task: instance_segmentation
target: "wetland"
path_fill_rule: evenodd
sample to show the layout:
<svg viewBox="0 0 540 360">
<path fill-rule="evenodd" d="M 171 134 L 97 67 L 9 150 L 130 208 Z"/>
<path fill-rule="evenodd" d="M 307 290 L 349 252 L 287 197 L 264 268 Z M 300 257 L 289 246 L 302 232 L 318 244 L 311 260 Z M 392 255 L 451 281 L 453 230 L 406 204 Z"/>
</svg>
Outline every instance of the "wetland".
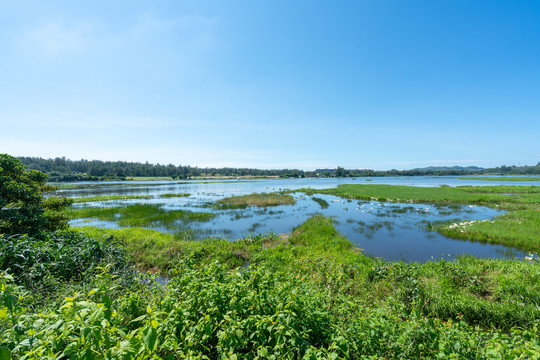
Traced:
<svg viewBox="0 0 540 360">
<path fill-rule="evenodd" d="M 483 186 L 474 186 L 476 182 L 457 178 L 399 178 L 320 179 L 284 179 L 241 181 L 186 181 L 120 182 L 63 186 L 56 194 L 75 199 L 75 203 L 69 211 L 74 226 L 95 227 L 114 229 L 141 227 L 170 234 L 180 239 L 198 240 L 210 237 L 233 241 L 253 233 L 291 233 L 293 229 L 316 213 L 332 218 L 336 229 L 367 255 L 385 259 L 423 262 L 440 258 L 453 259 L 466 255 L 487 258 L 524 258 L 530 252 L 538 252 L 538 224 L 539 190 L 533 181 L 515 186 L 504 183 L 498 178 Z"/>
<path fill-rule="evenodd" d="M 25 201 L 4 202 L 0 251 L 0 358 L 115 358 L 122 359 L 229 358 L 248 359 L 271 358 L 349 359 L 370 358 L 442 358 L 507 359 L 540 357 L 538 326 L 540 322 L 540 260 L 532 253 L 538 245 L 538 188 L 528 183 L 518 186 L 494 182 L 478 187 L 459 179 L 316 179 L 202 182 L 105 183 L 61 186 L 56 195 L 45 199 L 37 193 L 44 177 L 15 166 L 16 172 L 4 172 L 4 178 L 17 177 L 34 185 L 25 190 L 43 205 L 42 221 L 23 229 L 10 214 L 24 215 Z M 17 200 L 12 183 L 2 181 L 3 191 Z M 4 163 L 17 165 L 17 161 L 4 155 Z M 69 215 L 71 228 L 65 227 Z"/>
</svg>

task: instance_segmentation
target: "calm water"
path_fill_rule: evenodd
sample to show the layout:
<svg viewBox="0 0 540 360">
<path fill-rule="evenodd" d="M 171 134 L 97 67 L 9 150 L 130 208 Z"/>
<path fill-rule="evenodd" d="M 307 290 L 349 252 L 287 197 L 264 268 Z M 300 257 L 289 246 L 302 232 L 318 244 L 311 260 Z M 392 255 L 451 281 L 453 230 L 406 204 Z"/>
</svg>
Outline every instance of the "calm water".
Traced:
<svg viewBox="0 0 540 360">
<path fill-rule="evenodd" d="M 539 185 L 535 182 L 470 181 L 448 178 L 410 177 L 385 177 L 379 178 L 335 179 L 291 179 L 240 181 L 194 181 L 186 183 L 175 181 L 153 182 L 123 182 L 79 184 L 81 188 L 64 190 L 59 194 L 69 197 L 79 197 L 103 195 L 158 195 L 168 193 L 191 193 L 190 197 L 163 199 L 163 198 L 99 202 L 79 205 L 84 206 L 122 206 L 139 203 L 160 204 L 166 211 L 179 209 L 212 212 L 218 215 L 207 223 L 195 223 L 191 225 L 201 237 L 218 236 L 234 240 L 251 232 L 262 233 L 269 231 L 287 234 L 314 214 L 320 213 L 335 220 L 337 229 L 367 254 L 391 260 L 426 261 L 435 258 L 454 258 L 461 255 L 468 254 L 479 257 L 499 258 L 504 257 L 522 257 L 527 254 L 501 246 L 450 239 L 427 229 L 427 224 L 438 221 L 479 220 L 492 218 L 504 212 L 488 208 L 468 205 L 460 206 L 455 205 L 445 206 L 430 204 L 403 204 L 346 200 L 328 195 L 314 195 L 329 202 L 329 208 L 324 209 L 309 196 L 301 193 L 294 194 L 297 204 L 264 208 L 253 208 L 230 210 L 215 210 L 203 206 L 227 196 L 248 194 L 256 192 L 269 192 L 287 189 L 312 188 L 316 189 L 329 188 L 345 183 L 406 185 L 410 186 L 471 185 Z M 90 225 L 115 228 L 117 223 L 100 221 L 84 222 L 76 219 L 73 225 Z"/>
</svg>

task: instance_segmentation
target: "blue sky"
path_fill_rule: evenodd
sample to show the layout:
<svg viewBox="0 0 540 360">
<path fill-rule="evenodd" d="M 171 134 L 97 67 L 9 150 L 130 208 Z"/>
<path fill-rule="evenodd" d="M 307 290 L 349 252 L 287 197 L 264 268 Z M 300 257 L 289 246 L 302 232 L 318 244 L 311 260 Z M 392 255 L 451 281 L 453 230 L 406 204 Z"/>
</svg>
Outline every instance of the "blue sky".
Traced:
<svg viewBox="0 0 540 360">
<path fill-rule="evenodd" d="M 131 161 L 199 166 L 314 169 L 341 166 L 346 168 L 403 169 L 435 165 L 466 166 L 535 165 L 540 159 L 540 1 L 283 1 L 20 1 L 0 1 L 0 152 L 18 156 L 57 157 Z"/>
</svg>

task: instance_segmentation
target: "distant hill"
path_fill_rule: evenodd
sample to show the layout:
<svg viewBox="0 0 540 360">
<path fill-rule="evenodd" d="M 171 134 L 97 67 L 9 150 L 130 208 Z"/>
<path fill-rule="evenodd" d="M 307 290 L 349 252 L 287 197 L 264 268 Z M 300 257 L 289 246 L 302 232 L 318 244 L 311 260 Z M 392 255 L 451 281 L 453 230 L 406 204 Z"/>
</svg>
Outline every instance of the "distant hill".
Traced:
<svg viewBox="0 0 540 360">
<path fill-rule="evenodd" d="M 429 166 L 431 167 L 418 168 L 410 169 L 413 171 L 470 171 L 472 172 L 484 170 L 484 168 L 475 166 L 464 167 L 460 166 L 455 166 L 451 167 L 443 166 L 435 167 L 437 166 Z"/>
</svg>

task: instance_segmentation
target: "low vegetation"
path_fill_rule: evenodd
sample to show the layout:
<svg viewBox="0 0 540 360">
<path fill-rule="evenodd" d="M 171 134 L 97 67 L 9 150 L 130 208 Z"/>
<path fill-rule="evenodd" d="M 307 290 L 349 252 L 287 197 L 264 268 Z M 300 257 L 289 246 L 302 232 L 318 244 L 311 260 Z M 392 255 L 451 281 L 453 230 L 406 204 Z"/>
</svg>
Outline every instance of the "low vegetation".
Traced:
<svg viewBox="0 0 540 360">
<path fill-rule="evenodd" d="M 265 207 L 269 206 L 288 205 L 294 205 L 295 201 L 293 196 L 285 194 L 273 193 L 255 193 L 247 195 L 234 196 L 221 199 L 216 202 L 216 207 L 220 209 L 245 208 L 249 206 Z"/>
<path fill-rule="evenodd" d="M 145 278 L 124 283 L 106 267 L 98 271 L 88 286 L 66 296 L 61 303 L 34 311 L 25 306 L 30 302 L 24 286 L 10 275 L 0 275 L 0 346 L 3 353 L 15 358 L 120 358 L 124 359 L 217 358 L 256 359 L 260 358 L 309 359 L 362 358 L 460 358 L 492 359 L 534 358 L 540 356 L 540 345 L 538 341 L 540 278 L 536 264 L 506 260 L 485 260 L 469 258 L 423 264 L 390 263 L 367 257 L 337 232 L 330 219 L 319 215 L 312 218 L 296 229 L 288 240 L 273 234 L 253 235 L 235 242 L 215 239 L 198 242 L 181 241 L 176 247 L 182 251 L 170 263 L 169 273 L 172 277 L 165 288 L 145 283 Z M 151 248 L 174 243 L 174 238 L 158 240 Z M 131 233 L 133 240 L 151 235 L 150 229 L 139 234 Z M 137 278 L 127 273 L 124 278 Z"/>
</svg>

